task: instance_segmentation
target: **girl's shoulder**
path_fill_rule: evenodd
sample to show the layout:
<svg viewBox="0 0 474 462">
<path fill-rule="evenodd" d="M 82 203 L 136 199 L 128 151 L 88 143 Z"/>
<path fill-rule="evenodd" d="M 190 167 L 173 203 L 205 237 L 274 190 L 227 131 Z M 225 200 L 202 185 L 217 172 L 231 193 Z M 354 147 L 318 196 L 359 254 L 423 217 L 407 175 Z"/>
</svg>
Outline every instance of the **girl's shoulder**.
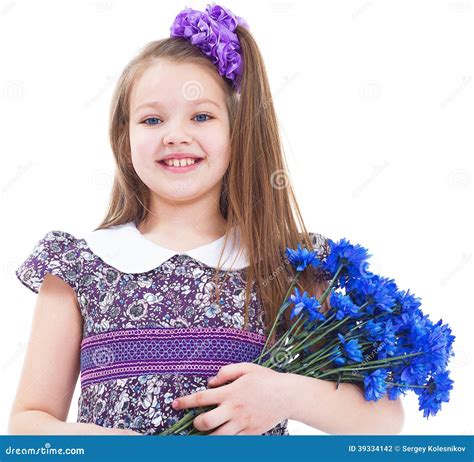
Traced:
<svg viewBox="0 0 474 462">
<path fill-rule="evenodd" d="M 330 252 L 330 238 L 322 234 L 315 232 L 308 232 L 313 245 L 313 250 L 316 251 L 321 258 L 327 258 Z"/>
<path fill-rule="evenodd" d="M 36 242 L 32 250 L 24 261 L 15 271 L 17 278 L 27 287 L 37 294 L 47 272 L 59 277 L 67 283 L 77 292 L 78 288 L 78 282 L 83 266 L 83 259 L 81 256 L 81 248 L 82 240 L 67 232 L 58 230 L 50 230 L 43 237 Z"/>
<path fill-rule="evenodd" d="M 318 255 L 320 260 L 325 261 L 330 253 L 330 243 L 331 239 L 325 235 L 315 232 L 308 232 L 313 245 L 313 249 Z M 323 282 L 328 281 L 332 278 L 328 271 L 319 266 L 319 267 L 315 269 L 315 280 L 318 282 Z"/>
<path fill-rule="evenodd" d="M 204 271 L 214 271 L 219 266 L 223 271 L 238 272 L 248 267 L 248 254 L 241 246 L 239 229 L 232 229 L 227 244 L 224 236 L 208 244 L 183 252 L 178 252 L 158 245 L 143 237 L 133 221 L 88 232 L 79 238 L 68 232 L 56 230 L 47 232 L 36 244 L 26 259 L 15 271 L 17 278 L 33 292 L 38 293 L 46 273 L 52 273 L 67 282 L 78 294 L 80 281 L 88 282 L 95 274 L 107 274 L 111 279 L 120 274 L 130 275 L 147 273 L 160 267 L 168 262 L 173 263 L 179 262 L 180 268 L 186 265 L 197 266 Z"/>
</svg>

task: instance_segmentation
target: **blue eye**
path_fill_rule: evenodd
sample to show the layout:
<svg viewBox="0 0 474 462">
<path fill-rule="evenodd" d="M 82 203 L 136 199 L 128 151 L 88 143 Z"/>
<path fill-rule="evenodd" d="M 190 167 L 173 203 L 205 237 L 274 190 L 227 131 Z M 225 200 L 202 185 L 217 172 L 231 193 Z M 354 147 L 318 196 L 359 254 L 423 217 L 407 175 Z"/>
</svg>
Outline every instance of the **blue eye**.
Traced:
<svg viewBox="0 0 474 462">
<path fill-rule="evenodd" d="M 161 120 L 156 117 L 151 117 L 146 119 L 145 118 L 144 123 L 147 125 L 158 125 L 156 124 L 147 124 L 146 122 L 150 120 Z"/>
<path fill-rule="evenodd" d="M 204 113 L 200 113 L 195 116 L 194 119 L 201 117 L 200 119 L 195 121 L 201 122 L 205 122 L 211 119 L 213 119 L 213 117 L 209 115 Z M 149 126 L 154 126 L 159 124 L 155 122 L 147 123 L 149 121 L 160 121 L 162 120 L 156 117 L 150 117 L 141 122 Z M 204 119 L 202 117 L 203 115 Z"/>
<path fill-rule="evenodd" d="M 202 120 L 202 119 L 198 121 L 203 122 L 204 122 L 211 119 L 212 117 L 207 114 L 202 113 L 197 115 L 194 117 L 204 116 L 209 118 L 210 119 Z"/>
</svg>

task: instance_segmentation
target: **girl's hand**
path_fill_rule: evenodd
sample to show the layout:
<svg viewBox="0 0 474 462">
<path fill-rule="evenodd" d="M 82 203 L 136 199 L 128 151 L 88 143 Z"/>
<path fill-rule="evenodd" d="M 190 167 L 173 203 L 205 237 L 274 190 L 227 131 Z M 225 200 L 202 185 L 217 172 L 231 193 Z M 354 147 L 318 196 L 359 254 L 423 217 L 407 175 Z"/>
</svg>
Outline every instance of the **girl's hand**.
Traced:
<svg viewBox="0 0 474 462">
<path fill-rule="evenodd" d="M 285 384 L 285 373 L 281 373 L 256 364 L 244 362 L 240 363 L 229 364 L 221 368 L 213 380 L 209 382 L 209 387 L 217 387 L 193 393 L 175 400 L 171 406 L 176 410 L 200 407 L 217 404 L 218 407 L 195 417 L 193 424 L 197 430 L 206 431 L 218 428 L 209 435 L 261 435 L 288 417 Z"/>
</svg>

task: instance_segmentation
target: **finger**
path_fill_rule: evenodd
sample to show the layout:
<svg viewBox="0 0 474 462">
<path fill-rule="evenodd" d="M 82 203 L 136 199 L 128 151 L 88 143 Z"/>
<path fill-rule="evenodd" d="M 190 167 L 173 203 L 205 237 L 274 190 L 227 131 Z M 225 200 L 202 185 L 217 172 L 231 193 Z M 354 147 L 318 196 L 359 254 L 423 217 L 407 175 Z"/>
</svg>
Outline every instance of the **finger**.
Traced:
<svg viewBox="0 0 474 462">
<path fill-rule="evenodd" d="M 200 391 L 191 393 L 190 395 L 184 396 L 177 398 L 172 402 L 172 406 L 174 410 L 182 409 L 200 407 L 207 406 L 215 404 L 220 404 L 221 400 L 222 390 L 218 389 L 208 389 Z"/>
<path fill-rule="evenodd" d="M 238 435 L 241 430 L 241 428 L 235 420 L 231 420 L 226 423 L 218 428 L 213 432 L 208 434 L 208 436 L 230 435 Z"/>
<path fill-rule="evenodd" d="M 201 414 L 196 417 L 193 422 L 194 427 L 198 430 L 202 431 L 206 431 L 211 430 L 225 423 L 230 420 L 232 414 L 229 408 L 225 405 L 221 405 L 216 408 L 209 411 Z"/>
<path fill-rule="evenodd" d="M 222 385 L 230 381 L 233 381 L 245 374 L 249 373 L 253 366 L 256 366 L 251 363 L 244 362 L 242 363 L 237 363 L 229 364 L 220 368 L 216 376 L 212 380 L 208 381 L 209 386 L 213 387 Z"/>
</svg>

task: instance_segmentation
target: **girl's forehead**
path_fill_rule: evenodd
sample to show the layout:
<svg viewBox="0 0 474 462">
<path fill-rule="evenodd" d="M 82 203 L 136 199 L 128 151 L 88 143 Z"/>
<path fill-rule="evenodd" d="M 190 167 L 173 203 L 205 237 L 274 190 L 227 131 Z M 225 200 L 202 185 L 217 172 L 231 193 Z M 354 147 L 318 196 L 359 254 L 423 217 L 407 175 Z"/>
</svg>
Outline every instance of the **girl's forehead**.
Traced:
<svg viewBox="0 0 474 462">
<path fill-rule="evenodd" d="M 214 102 L 216 106 L 224 107 L 225 97 L 224 93 L 215 76 L 208 70 L 194 63 L 173 63 L 165 61 L 156 63 L 147 68 L 143 73 L 135 82 L 132 88 L 130 99 L 132 112 L 133 111 L 149 102 L 161 102 L 164 106 L 167 101 L 171 103 L 185 102 L 195 103 L 202 101 L 206 101 L 211 104 Z"/>
<path fill-rule="evenodd" d="M 213 89 L 219 89 L 218 77 L 210 70 L 198 65 L 194 63 L 176 63 L 164 61 L 149 66 L 143 73 L 136 83 L 136 87 L 152 87 L 166 84 L 168 88 L 179 87 L 188 82 L 193 82 L 205 86 L 211 91 Z"/>
</svg>

